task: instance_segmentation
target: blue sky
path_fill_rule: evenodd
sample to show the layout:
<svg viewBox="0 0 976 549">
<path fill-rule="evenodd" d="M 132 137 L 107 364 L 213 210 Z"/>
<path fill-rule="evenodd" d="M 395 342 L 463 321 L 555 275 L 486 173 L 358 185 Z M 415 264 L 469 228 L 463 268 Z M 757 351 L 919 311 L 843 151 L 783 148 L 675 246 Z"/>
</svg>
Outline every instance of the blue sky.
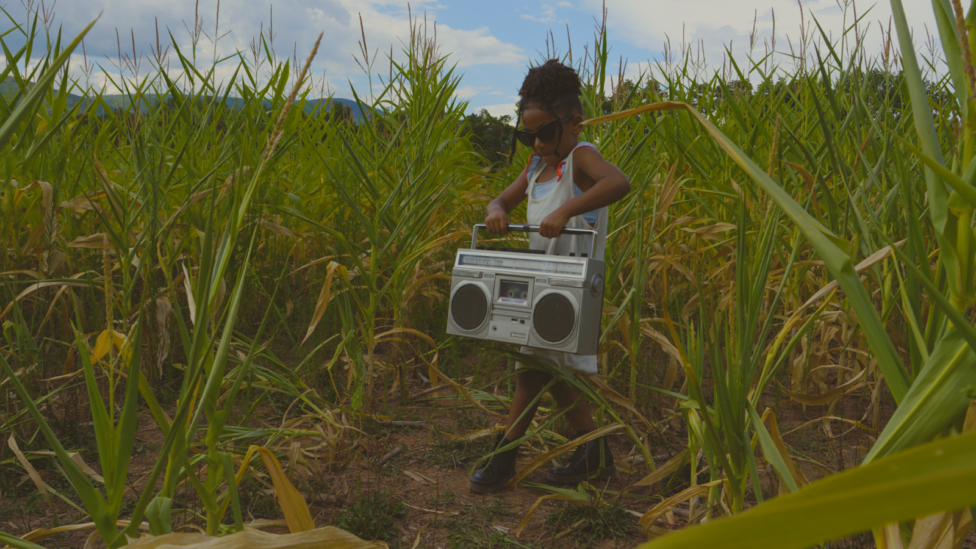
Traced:
<svg viewBox="0 0 976 549">
<path fill-rule="evenodd" d="M 530 1 L 477 1 L 444 0 L 410 2 L 413 17 L 421 19 L 426 15 L 429 33 L 436 22 L 438 43 L 463 74 L 459 96 L 469 102 L 469 111 L 484 108 L 497 115 L 513 112 L 517 91 L 529 62 L 544 58 L 550 31 L 559 53 L 567 53 L 567 28 L 576 60 L 582 56 L 584 43 L 592 43 L 595 20 L 600 16 L 602 4 L 599 0 Z M 198 39 L 198 64 L 205 67 L 214 55 L 213 37 L 220 36 L 216 48 L 218 57 L 238 51 L 249 53 L 250 41 L 262 31 L 268 33 L 273 3 L 276 57 L 306 56 L 319 32 L 326 33 L 314 66 L 316 83 L 340 97 L 351 97 L 350 85 L 367 94 L 367 80 L 353 58 L 361 41 L 360 15 L 370 51 L 380 51 L 374 72 L 387 73 L 386 57 L 392 45 L 396 59 L 409 32 L 407 3 L 396 0 L 293 0 L 274 2 L 266 0 L 221 0 L 218 22 L 216 0 L 198 0 L 203 32 Z M 721 69 L 726 48 L 731 47 L 734 56 L 744 62 L 753 36 L 752 57 L 763 56 L 773 37 L 773 12 L 776 20 L 776 46 L 773 61 L 789 72 L 794 63 L 789 54 L 799 50 L 802 11 L 796 0 L 607 0 L 608 24 L 612 64 L 607 73 L 617 75 L 620 56 L 627 59 L 627 76 L 632 78 L 650 66 L 660 72 L 667 40 L 676 52 L 683 40 L 706 73 Z M 157 21 L 164 47 L 170 31 L 182 50 L 190 49 L 196 0 L 56 0 L 49 25 L 72 36 L 101 12 L 102 16 L 84 45 L 88 60 L 99 65 L 89 77 L 84 75 L 82 54 L 73 57 L 70 70 L 74 76 L 95 86 L 106 83 L 105 73 L 119 73 L 119 46 L 125 56 L 142 56 L 141 74 L 148 73 Z M 801 0 L 806 31 L 812 42 L 819 39 L 813 19 L 837 40 L 846 22 L 851 24 L 855 10 L 863 18 L 864 46 L 872 55 L 881 51 L 883 38 L 879 21 L 886 27 L 891 13 L 889 3 L 845 0 Z M 930 1 L 903 0 L 919 51 L 928 56 L 925 30 L 936 31 Z M 8 0 L 0 2 L 17 21 L 26 20 L 25 2 L 33 1 L 34 10 L 41 8 L 41 0 Z M 218 67 L 217 74 L 229 78 L 233 68 L 228 62 Z M 43 0 L 48 14 L 52 14 L 52 0 Z M 180 72 L 171 55 L 170 72 Z M 9 34 L 7 46 L 15 46 L 18 40 Z"/>
</svg>

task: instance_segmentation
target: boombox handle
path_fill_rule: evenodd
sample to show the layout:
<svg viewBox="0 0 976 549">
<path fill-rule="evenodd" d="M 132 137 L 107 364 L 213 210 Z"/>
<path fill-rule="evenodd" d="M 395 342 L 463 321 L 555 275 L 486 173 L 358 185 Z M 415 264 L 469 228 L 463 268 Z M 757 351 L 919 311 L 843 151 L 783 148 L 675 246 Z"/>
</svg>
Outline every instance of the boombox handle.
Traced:
<svg viewBox="0 0 976 549">
<path fill-rule="evenodd" d="M 588 257 L 593 258 L 596 253 L 598 232 L 594 230 L 587 229 L 563 228 L 559 234 L 582 236 L 591 236 L 591 251 Z M 539 225 L 518 224 L 508 224 L 508 231 L 525 232 L 539 232 Z M 475 249 L 477 244 L 478 230 L 486 228 L 486 224 L 480 223 L 473 226 L 472 234 L 471 249 Z"/>
</svg>

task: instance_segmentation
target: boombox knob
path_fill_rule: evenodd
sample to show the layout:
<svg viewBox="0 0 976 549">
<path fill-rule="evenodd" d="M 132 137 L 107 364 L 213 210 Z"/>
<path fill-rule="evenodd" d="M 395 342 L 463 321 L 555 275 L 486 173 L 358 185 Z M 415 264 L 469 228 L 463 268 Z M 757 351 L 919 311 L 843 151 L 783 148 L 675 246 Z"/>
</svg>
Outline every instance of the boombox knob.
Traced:
<svg viewBox="0 0 976 549">
<path fill-rule="evenodd" d="M 596 275 L 592 280 L 590 286 L 590 292 L 593 297 L 599 297 L 603 294 L 604 288 L 604 278 L 600 275 Z"/>
</svg>

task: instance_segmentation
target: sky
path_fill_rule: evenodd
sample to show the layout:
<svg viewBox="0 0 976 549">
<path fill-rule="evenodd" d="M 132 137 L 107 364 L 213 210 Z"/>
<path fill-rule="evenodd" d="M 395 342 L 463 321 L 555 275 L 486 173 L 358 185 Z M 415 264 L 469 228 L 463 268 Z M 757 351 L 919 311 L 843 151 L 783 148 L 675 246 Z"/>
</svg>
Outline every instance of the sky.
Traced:
<svg viewBox="0 0 976 549">
<path fill-rule="evenodd" d="M 492 1 L 449 0 L 404 2 L 397 0 L 220 0 L 202 0 L 43 0 L 0 0 L 0 4 L 18 24 L 27 20 L 28 8 L 47 16 L 48 28 L 72 37 L 102 13 L 83 48 L 71 58 L 71 76 L 95 86 L 108 85 L 109 76 L 149 72 L 158 36 L 163 49 L 174 43 L 187 55 L 192 49 L 195 12 L 202 31 L 197 38 L 197 67 L 207 67 L 215 59 L 241 52 L 253 62 L 252 45 L 256 36 L 273 31 L 274 55 L 280 59 L 296 57 L 303 62 L 319 33 L 325 33 L 312 69 L 316 87 L 341 98 L 369 94 L 370 84 L 361 67 L 363 36 L 371 58 L 376 55 L 371 74 L 388 74 L 390 50 L 398 61 L 410 32 L 410 17 L 436 35 L 439 48 L 461 77 L 457 95 L 473 113 L 483 108 L 495 115 L 513 114 L 517 92 L 528 66 L 555 53 L 581 61 L 586 44 L 592 51 L 595 28 L 601 18 L 602 0 Z M 768 61 L 791 73 L 805 32 L 809 42 L 823 42 L 816 24 L 837 44 L 856 16 L 862 20 L 857 34 L 869 55 L 880 57 L 891 14 L 890 3 L 846 0 L 606 0 L 609 53 L 608 74 L 616 82 L 623 63 L 625 78 L 667 70 L 668 62 L 686 45 L 696 69 L 707 76 L 723 68 L 728 49 L 740 65 L 765 57 L 775 39 L 775 49 Z M 941 48 L 927 37 L 937 32 L 930 1 L 902 0 L 919 55 L 940 58 Z M 236 63 L 227 60 L 216 67 L 218 78 L 229 79 Z M 12 50 L 24 43 L 14 31 L 3 38 Z M 168 61 L 171 74 L 182 72 L 170 46 Z M 85 59 L 94 70 L 85 75 Z M 856 39 L 853 32 L 848 34 L 848 45 Z M 944 73 L 944 63 L 937 63 L 938 72 Z"/>
</svg>

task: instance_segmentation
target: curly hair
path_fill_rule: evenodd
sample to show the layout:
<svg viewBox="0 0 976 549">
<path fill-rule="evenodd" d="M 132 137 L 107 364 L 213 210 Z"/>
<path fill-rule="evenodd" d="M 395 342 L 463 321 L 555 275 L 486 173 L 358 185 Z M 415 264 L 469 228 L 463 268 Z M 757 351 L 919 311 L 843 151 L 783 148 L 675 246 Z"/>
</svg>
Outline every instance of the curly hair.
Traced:
<svg viewBox="0 0 976 549">
<path fill-rule="evenodd" d="M 513 132 L 509 159 L 510 163 L 514 157 L 516 148 L 516 132 L 520 124 L 524 109 L 530 105 L 542 107 L 557 120 L 568 114 L 582 113 L 582 105 L 580 99 L 583 84 L 575 70 L 556 59 L 549 59 L 544 64 L 531 68 L 528 72 L 518 93 L 521 99 L 518 104 L 517 118 Z M 562 128 L 560 124 L 558 138 L 562 139 Z"/>
</svg>

